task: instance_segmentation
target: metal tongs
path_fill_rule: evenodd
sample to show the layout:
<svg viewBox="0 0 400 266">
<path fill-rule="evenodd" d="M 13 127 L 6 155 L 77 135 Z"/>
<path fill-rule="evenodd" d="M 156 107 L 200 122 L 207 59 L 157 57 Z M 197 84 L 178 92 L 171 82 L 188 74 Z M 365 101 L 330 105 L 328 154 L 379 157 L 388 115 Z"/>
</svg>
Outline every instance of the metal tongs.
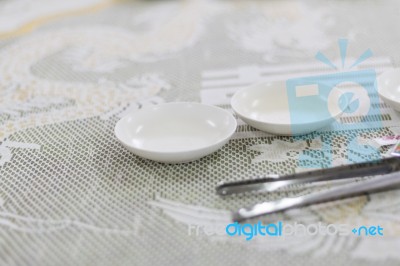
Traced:
<svg viewBox="0 0 400 266">
<path fill-rule="evenodd" d="M 244 220 L 289 209 L 340 199 L 348 198 L 370 193 L 388 190 L 395 187 L 400 184 L 400 167 L 400 157 L 393 157 L 376 161 L 349 165 L 288 175 L 274 178 L 268 177 L 256 179 L 223 183 L 217 186 L 217 194 L 224 196 L 249 192 L 271 192 L 294 185 L 326 181 L 341 180 L 352 178 L 382 175 L 382 176 L 351 184 L 341 185 L 331 189 L 293 198 L 285 198 L 280 200 L 260 203 L 250 207 L 239 209 L 233 216 L 233 220 L 240 222 Z"/>
</svg>

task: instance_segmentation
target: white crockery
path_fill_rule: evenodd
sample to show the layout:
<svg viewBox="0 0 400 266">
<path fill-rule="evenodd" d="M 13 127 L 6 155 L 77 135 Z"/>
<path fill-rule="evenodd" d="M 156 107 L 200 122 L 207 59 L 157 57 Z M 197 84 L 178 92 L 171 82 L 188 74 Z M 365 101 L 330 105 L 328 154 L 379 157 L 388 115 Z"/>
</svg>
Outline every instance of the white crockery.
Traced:
<svg viewBox="0 0 400 266">
<path fill-rule="evenodd" d="M 377 87 L 379 95 L 385 103 L 389 105 L 397 111 L 400 111 L 400 68 L 396 68 L 383 72 L 377 79 Z"/>
<path fill-rule="evenodd" d="M 216 151 L 226 144 L 235 131 L 237 125 L 236 120 L 231 113 L 223 109 L 213 106 L 196 103 L 168 103 L 145 107 L 138 111 L 129 114 L 118 121 L 115 127 L 115 134 L 118 140 L 129 150 L 138 156 L 160 162 L 169 163 L 179 163 L 192 161 L 198 159 Z"/>
<path fill-rule="evenodd" d="M 235 93 L 231 100 L 231 105 L 236 114 L 244 121 L 255 128 L 270 133 L 280 135 L 300 135 L 309 133 L 327 126 L 343 113 L 343 111 L 336 102 L 319 99 L 326 102 L 327 107 L 330 111 L 330 116 L 320 116 L 318 111 L 314 109 L 312 105 L 307 109 L 295 111 L 302 114 L 309 121 L 292 125 L 291 121 L 288 98 L 285 81 L 274 81 L 276 82 L 262 83 L 241 89 Z M 342 92 L 335 88 L 332 92 L 333 98 L 339 99 Z M 292 131 L 295 127 L 295 132 Z"/>
</svg>

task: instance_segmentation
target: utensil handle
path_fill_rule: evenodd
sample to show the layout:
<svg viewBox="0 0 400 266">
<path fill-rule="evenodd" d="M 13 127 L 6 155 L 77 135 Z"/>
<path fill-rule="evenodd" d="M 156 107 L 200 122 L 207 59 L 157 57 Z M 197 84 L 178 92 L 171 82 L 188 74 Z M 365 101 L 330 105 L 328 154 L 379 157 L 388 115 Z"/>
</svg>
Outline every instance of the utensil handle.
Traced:
<svg viewBox="0 0 400 266">
<path fill-rule="evenodd" d="M 233 214 L 233 219 L 239 222 L 248 219 L 289 209 L 306 206 L 319 203 L 341 199 L 348 198 L 370 193 L 393 189 L 400 184 L 400 173 L 395 172 L 391 174 L 364 181 L 359 182 L 355 184 L 340 186 L 326 191 L 313 193 L 308 195 L 294 198 L 288 198 L 276 201 L 257 204 L 249 208 L 244 208 Z"/>
<path fill-rule="evenodd" d="M 352 178 L 357 177 L 378 175 L 381 174 L 386 174 L 400 170 L 400 157 L 393 157 L 371 162 L 360 163 L 319 170 L 300 173 L 274 178 L 269 178 L 269 177 L 257 179 L 245 180 L 240 181 L 223 183 L 217 186 L 216 190 L 217 194 L 224 196 L 234 194 L 249 192 L 263 192 L 267 191 L 270 192 L 295 184 L 301 184 L 305 183 L 326 181 Z"/>
</svg>

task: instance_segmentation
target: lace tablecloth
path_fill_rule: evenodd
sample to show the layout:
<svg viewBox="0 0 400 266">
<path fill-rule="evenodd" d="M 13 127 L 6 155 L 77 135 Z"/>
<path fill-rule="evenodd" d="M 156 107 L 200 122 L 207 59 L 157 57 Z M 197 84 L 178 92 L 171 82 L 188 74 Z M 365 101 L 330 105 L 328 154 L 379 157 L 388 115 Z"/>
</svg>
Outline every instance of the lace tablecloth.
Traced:
<svg viewBox="0 0 400 266">
<path fill-rule="evenodd" d="M 197 101 L 230 109 L 229 99 L 236 90 L 247 85 L 266 80 L 280 80 L 335 72 L 314 58 L 319 51 L 334 61 L 340 62 L 338 39 L 348 39 L 347 62 L 352 62 L 369 48 L 375 55 L 358 65 L 355 70 L 374 69 L 377 74 L 400 63 L 400 30 L 396 25 L 400 10 L 398 1 L 129 1 L 84 0 L 62 1 L 39 1 L 3 0 L 0 6 L 0 265 L 320 265 L 398 265 L 400 260 L 399 190 L 309 207 L 265 218 L 291 223 L 300 222 L 307 225 L 312 223 L 361 225 L 381 225 L 386 229 L 383 237 L 328 236 L 318 235 L 298 237 L 256 238 L 250 241 L 226 235 L 208 234 L 202 228 L 207 225 L 222 226 L 229 224 L 229 211 L 261 201 L 301 195 L 329 187 L 298 186 L 276 193 L 220 199 L 215 193 L 215 185 L 222 181 L 237 180 L 269 174 L 282 174 L 373 159 L 387 155 L 388 147 L 373 141 L 379 137 L 400 134 L 399 114 L 383 103 L 375 104 L 382 114 L 372 117 L 383 123 L 380 129 L 344 128 L 339 135 L 331 128 L 313 133 L 301 139 L 273 136 L 256 130 L 240 121 L 233 139 L 219 151 L 192 163 L 171 165 L 157 163 L 137 157 L 122 147 L 113 134 L 114 125 L 119 118 L 144 106 L 174 101 Z M 374 147 L 379 154 L 352 150 L 348 144 L 350 139 L 365 148 Z M 354 113 L 347 116 L 345 123 L 361 114 Z M 305 153 L 309 161 L 298 162 Z M 361 92 L 358 104 L 365 105 Z"/>
</svg>

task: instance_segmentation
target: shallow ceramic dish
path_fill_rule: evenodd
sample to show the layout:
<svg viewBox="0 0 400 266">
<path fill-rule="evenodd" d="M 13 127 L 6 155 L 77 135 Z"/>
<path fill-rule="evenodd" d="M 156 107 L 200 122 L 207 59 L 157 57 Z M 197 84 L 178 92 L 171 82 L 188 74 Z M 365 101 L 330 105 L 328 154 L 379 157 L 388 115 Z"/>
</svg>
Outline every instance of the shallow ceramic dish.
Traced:
<svg viewBox="0 0 400 266">
<path fill-rule="evenodd" d="M 377 79 L 377 87 L 379 95 L 383 101 L 389 105 L 397 111 L 400 111 L 400 68 L 396 68 L 391 70 L 386 71 L 380 75 Z"/>
<path fill-rule="evenodd" d="M 344 97 L 340 97 L 342 93 L 339 89 L 333 89 L 327 99 L 321 96 L 315 96 L 313 104 L 307 105 L 306 107 L 292 110 L 289 109 L 289 105 L 288 94 L 286 88 L 286 84 L 283 80 L 278 82 L 262 83 L 238 90 L 231 99 L 231 105 L 236 114 L 244 121 L 250 125 L 260 130 L 279 135 L 300 135 L 309 133 L 327 126 L 340 116 L 347 105 L 347 101 Z M 304 118 L 294 123 L 291 120 L 291 112 L 294 112 Z M 322 106 L 325 110 L 329 110 L 329 116 L 326 111 L 318 110 L 318 106 Z M 329 99 L 337 99 L 335 100 L 327 100 Z"/>
<path fill-rule="evenodd" d="M 226 143 L 236 130 L 237 123 L 232 114 L 225 110 L 217 107 L 196 103 L 167 103 L 158 105 L 146 107 L 138 111 L 127 115 L 117 122 L 115 129 L 115 134 L 118 140 L 129 150 L 139 156 L 156 161 L 167 163 L 179 163 L 192 161 L 198 159 L 218 150 Z"/>
</svg>

